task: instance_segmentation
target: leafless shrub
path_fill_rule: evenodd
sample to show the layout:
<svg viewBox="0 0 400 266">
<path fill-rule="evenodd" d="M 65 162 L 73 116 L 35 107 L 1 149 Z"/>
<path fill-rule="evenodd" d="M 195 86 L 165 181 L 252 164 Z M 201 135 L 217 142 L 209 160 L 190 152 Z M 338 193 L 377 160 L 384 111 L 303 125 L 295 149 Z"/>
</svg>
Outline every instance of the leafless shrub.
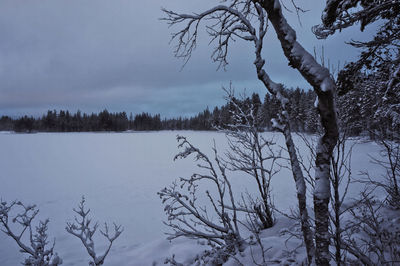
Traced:
<svg viewBox="0 0 400 266">
<path fill-rule="evenodd" d="M 91 209 L 85 210 L 85 200 L 83 196 L 79 206 L 78 204 L 78 209 L 73 209 L 75 213 L 77 213 L 79 217 L 75 217 L 75 223 L 67 223 L 66 230 L 69 233 L 79 238 L 86 249 L 92 260 L 88 265 L 103 265 L 104 261 L 110 250 L 114 241 L 118 238 L 123 231 L 120 225 L 116 225 L 114 222 L 114 233 L 110 234 L 108 226 L 106 222 L 104 226 L 104 231 L 100 230 L 100 232 L 109 242 L 108 246 L 103 254 L 99 256 L 96 254 L 93 237 L 98 227 L 97 221 L 92 227 L 91 224 L 91 220 L 88 215 Z"/>
<path fill-rule="evenodd" d="M 54 251 L 55 241 L 51 247 L 47 247 L 48 241 L 48 236 L 47 232 L 49 220 L 40 221 L 38 226 L 33 229 L 33 222 L 39 211 L 36 207 L 36 205 L 24 205 L 21 201 L 16 201 L 9 203 L 2 201 L 0 203 L 0 229 L 14 240 L 20 248 L 20 253 L 28 254 L 28 258 L 26 258 L 22 264 L 28 266 L 28 265 L 37 266 L 54 266 L 62 264 L 62 259 Z M 21 227 L 19 232 L 11 228 L 14 226 L 11 224 L 15 224 Z M 12 213 L 15 208 L 19 208 L 21 210 L 12 216 Z M 24 243 L 24 239 L 28 239 L 28 243 Z"/>
<path fill-rule="evenodd" d="M 277 162 L 282 158 L 281 153 L 281 149 L 276 150 L 277 146 L 272 140 L 268 140 L 261 135 L 259 126 L 262 118 L 259 111 L 259 107 L 250 101 L 248 106 L 244 106 L 245 101 L 244 96 L 240 103 L 236 101 L 232 92 L 226 91 L 229 104 L 232 106 L 231 115 L 232 123 L 225 126 L 223 131 L 226 135 L 228 140 L 229 149 L 226 154 L 227 159 L 224 160 L 230 171 L 240 171 L 253 178 L 256 182 L 261 203 L 248 197 L 250 201 L 245 204 L 251 208 L 246 208 L 257 214 L 257 216 L 262 225 L 263 229 L 269 228 L 273 226 L 275 221 L 273 213 L 273 204 L 271 198 L 271 179 L 282 169 Z"/>
<path fill-rule="evenodd" d="M 344 226 L 343 235 L 343 240 L 342 245 L 345 250 L 353 255 L 365 265 L 398 265 L 400 262 L 400 226 L 398 217 L 398 213 L 389 216 L 385 209 L 384 203 L 375 200 L 371 193 L 365 191 L 361 193 L 361 199 L 350 209 L 351 217 Z"/>
<path fill-rule="evenodd" d="M 215 264 L 220 264 L 227 260 L 231 255 L 243 250 L 246 245 L 240 234 L 239 230 L 236 204 L 230 182 L 226 174 L 226 166 L 219 158 L 215 144 L 213 148 L 214 155 L 213 162 L 209 157 L 194 146 L 184 136 L 178 136 L 179 147 L 184 150 L 177 154 L 174 159 L 186 158 L 193 155 L 198 163 L 198 167 L 204 172 L 200 173 L 194 173 L 190 178 L 181 178 L 173 183 L 172 185 L 161 190 L 158 194 L 165 205 L 164 211 L 167 213 L 168 221 L 164 223 L 174 231 L 168 234 L 170 240 L 183 236 L 194 239 L 205 239 L 212 248 L 202 259 L 211 260 Z M 205 190 L 205 195 L 201 195 L 198 184 L 205 181 L 212 185 L 216 192 Z M 199 196 L 204 196 L 211 207 L 208 208 L 198 201 Z M 230 208 L 226 208 L 229 204 Z"/>
</svg>

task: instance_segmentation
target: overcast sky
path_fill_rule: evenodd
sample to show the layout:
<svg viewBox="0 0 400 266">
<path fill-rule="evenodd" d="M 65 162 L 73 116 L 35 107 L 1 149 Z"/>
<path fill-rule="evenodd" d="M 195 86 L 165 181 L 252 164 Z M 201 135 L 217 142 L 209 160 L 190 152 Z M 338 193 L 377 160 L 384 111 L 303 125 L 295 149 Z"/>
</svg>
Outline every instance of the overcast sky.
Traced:
<svg viewBox="0 0 400 266">
<path fill-rule="evenodd" d="M 216 0 L 156 0 L 146 1 L 124 0 L 0 0 L 0 115 L 42 114 L 49 109 L 68 109 L 72 111 L 97 112 L 106 108 L 111 111 L 142 112 L 160 113 L 164 117 L 183 115 L 191 115 L 204 109 L 224 104 L 222 86 L 228 86 L 231 81 L 237 93 L 246 88 L 247 93 L 256 92 L 262 95 L 267 92 L 257 80 L 254 65 L 254 53 L 250 45 L 240 41 L 235 42 L 231 47 L 227 70 L 216 71 L 218 65 L 210 59 L 212 47 L 206 34 L 201 34 L 197 49 L 186 66 L 181 71 L 182 61 L 173 57 L 173 44 L 169 44 L 170 35 L 176 28 L 169 29 L 165 22 L 158 20 L 162 16 L 161 7 L 182 12 L 199 12 L 220 2 Z M 344 43 L 352 38 L 359 39 L 370 37 L 369 31 L 361 34 L 358 28 L 349 29 L 324 41 L 317 40 L 311 32 L 311 26 L 319 23 L 324 1 L 318 0 L 298 0 L 299 5 L 310 11 L 301 16 L 302 27 L 299 23 L 295 14 L 287 13 L 288 21 L 297 29 L 298 40 L 310 51 L 316 48 L 318 54 L 324 44 L 325 56 L 335 65 L 356 59 L 356 51 Z M 309 88 L 301 76 L 289 68 L 278 43 L 274 31 L 270 28 L 263 54 L 267 60 L 266 66 L 271 78 L 290 87 Z"/>
</svg>

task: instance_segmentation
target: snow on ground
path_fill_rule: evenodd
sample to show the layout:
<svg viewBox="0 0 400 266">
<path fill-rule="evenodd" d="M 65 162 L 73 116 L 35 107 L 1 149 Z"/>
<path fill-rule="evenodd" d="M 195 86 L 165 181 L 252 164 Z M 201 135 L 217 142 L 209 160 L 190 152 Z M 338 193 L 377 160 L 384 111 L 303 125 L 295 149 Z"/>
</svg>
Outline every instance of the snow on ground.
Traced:
<svg viewBox="0 0 400 266">
<path fill-rule="evenodd" d="M 180 134 L 188 137 L 191 142 L 210 154 L 213 138 L 222 154 L 227 145 L 224 134 L 213 132 L 172 131 L 160 132 L 106 133 L 70 133 L 0 134 L 0 198 L 9 201 L 16 199 L 28 204 L 33 203 L 38 205 L 40 219 L 50 218 L 49 235 L 56 238 L 55 249 L 64 261 L 63 265 L 87 265 L 88 257 L 78 239 L 64 231 L 66 221 L 72 221 L 74 215 L 72 208 L 77 206 L 83 194 L 86 198 L 86 203 L 96 221 L 122 224 L 125 230 L 115 243 L 106 261 L 106 265 L 153 265 L 153 262 L 162 265 L 165 257 L 175 254 L 177 261 L 187 263 L 202 249 L 207 247 L 185 239 L 169 242 L 162 233 L 169 230 L 161 223 L 165 218 L 160 200 L 156 193 L 178 177 L 191 175 L 196 164 L 191 159 L 172 161 L 177 151 L 176 135 Z M 281 211 L 296 207 L 295 187 L 291 176 L 287 169 L 283 169 L 273 180 L 274 203 Z M 378 174 L 380 169 L 370 166 L 368 154 L 375 156 L 379 155 L 379 147 L 373 143 L 367 142 L 355 146 L 353 158 L 353 173 L 367 170 L 374 174 Z M 19 253 L 16 244 L 2 233 L 0 237 L 0 265 L 19 265 L 24 256 Z M 282 256 L 282 247 L 289 245 L 292 249 L 300 243 L 295 240 L 286 243 L 281 239 L 275 239 L 278 231 L 289 225 L 289 221 L 283 221 L 277 227 L 263 233 L 264 238 L 277 243 L 268 253 L 272 258 Z M 251 179 L 233 173 L 232 177 L 234 187 L 254 192 L 255 187 Z M 265 133 L 271 135 L 280 145 L 285 146 L 282 137 L 274 133 Z M 361 185 L 353 185 L 349 197 L 355 197 Z M 306 154 L 308 149 L 301 143 L 299 151 Z M 97 248 L 102 251 L 104 241 L 99 239 Z M 228 265 L 235 265 L 231 260 Z M 299 143 L 300 138 L 294 138 Z"/>
</svg>

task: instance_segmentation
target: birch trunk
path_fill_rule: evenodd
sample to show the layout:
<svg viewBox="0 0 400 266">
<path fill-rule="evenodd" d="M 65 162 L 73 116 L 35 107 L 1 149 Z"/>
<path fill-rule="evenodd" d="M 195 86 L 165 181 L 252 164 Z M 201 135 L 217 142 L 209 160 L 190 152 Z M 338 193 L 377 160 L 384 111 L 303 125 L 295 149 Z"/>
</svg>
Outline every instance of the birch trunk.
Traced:
<svg viewBox="0 0 400 266">
<path fill-rule="evenodd" d="M 296 34 L 292 27 L 288 24 L 282 13 L 282 9 L 278 0 L 260 0 L 260 5 L 266 10 L 268 17 L 276 32 L 284 53 L 289 61 L 290 66 L 298 70 L 300 74 L 304 77 L 313 88 L 316 93 L 318 98 L 318 102 L 317 106 L 324 131 L 323 135 L 319 140 L 316 153 L 315 172 L 314 206 L 316 233 L 315 235 L 316 245 L 315 264 L 319 265 L 329 265 L 330 258 L 329 247 L 329 211 L 330 189 L 330 159 L 338 138 L 338 130 L 334 96 L 336 89 L 335 83 L 327 69 L 319 64 L 296 40 Z"/>
<path fill-rule="evenodd" d="M 275 98 L 279 100 L 282 111 L 279 115 L 280 119 L 279 125 L 275 120 L 274 127 L 277 128 L 284 136 L 286 145 L 289 155 L 293 176 L 296 186 L 297 196 L 299 208 L 299 212 L 302 232 L 307 254 L 307 258 L 309 265 L 312 261 L 315 254 L 314 238 L 309 219 L 306 200 L 306 185 L 304 176 L 300 166 L 295 147 L 292 137 L 287 109 L 288 100 L 282 96 L 279 90 L 279 86 L 272 81 L 270 79 L 266 72 L 262 69 L 263 63 L 260 53 L 257 52 L 262 49 L 256 49 L 256 55 L 257 59 L 255 63 L 256 65 L 258 77 L 264 84 L 268 90 Z M 262 62 L 260 65 L 259 62 Z"/>
</svg>

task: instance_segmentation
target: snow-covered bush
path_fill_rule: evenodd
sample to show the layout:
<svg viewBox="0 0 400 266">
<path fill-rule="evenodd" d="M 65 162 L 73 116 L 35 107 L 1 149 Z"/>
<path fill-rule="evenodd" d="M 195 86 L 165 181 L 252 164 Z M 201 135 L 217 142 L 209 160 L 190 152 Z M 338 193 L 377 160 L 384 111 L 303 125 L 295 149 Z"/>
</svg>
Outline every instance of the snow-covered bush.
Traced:
<svg viewBox="0 0 400 266">
<path fill-rule="evenodd" d="M 2 201 L 0 203 L 0 229 L 14 240 L 20 248 L 20 252 L 28 255 L 28 257 L 24 260 L 23 265 L 28 266 L 56 266 L 62 264 L 62 259 L 54 252 L 55 240 L 52 245 L 53 246 L 48 247 L 48 237 L 47 232 L 49 219 L 39 222 L 39 225 L 34 228 L 33 222 L 39 211 L 36 207 L 36 205 L 24 205 L 21 201 L 16 201 L 9 203 Z M 19 229 L 14 229 L 15 225 L 18 225 Z"/>
<path fill-rule="evenodd" d="M 240 234 L 239 227 L 237 204 L 234 198 L 231 184 L 226 174 L 226 165 L 219 157 L 215 144 L 213 148 L 214 156 L 213 160 L 194 146 L 184 136 L 178 136 L 179 148 L 184 149 L 173 158 L 175 159 L 186 158 L 192 155 L 198 163 L 198 167 L 201 171 L 192 175 L 188 178 L 181 178 L 173 183 L 172 185 L 161 190 L 158 194 L 162 200 L 167 217 L 165 224 L 171 228 L 174 232 L 168 234 L 170 240 L 180 237 L 184 237 L 201 240 L 205 240 L 213 249 L 204 254 L 202 260 L 206 260 L 214 264 L 221 264 L 225 261 L 232 255 L 243 250 L 245 246 L 245 242 Z M 203 191 L 201 185 L 202 182 L 206 182 L 212 186 L 213 191 L 209 190 Z M 208 208 L 201 202 L 206 201 L 213 207 Z"/>
</svg>

